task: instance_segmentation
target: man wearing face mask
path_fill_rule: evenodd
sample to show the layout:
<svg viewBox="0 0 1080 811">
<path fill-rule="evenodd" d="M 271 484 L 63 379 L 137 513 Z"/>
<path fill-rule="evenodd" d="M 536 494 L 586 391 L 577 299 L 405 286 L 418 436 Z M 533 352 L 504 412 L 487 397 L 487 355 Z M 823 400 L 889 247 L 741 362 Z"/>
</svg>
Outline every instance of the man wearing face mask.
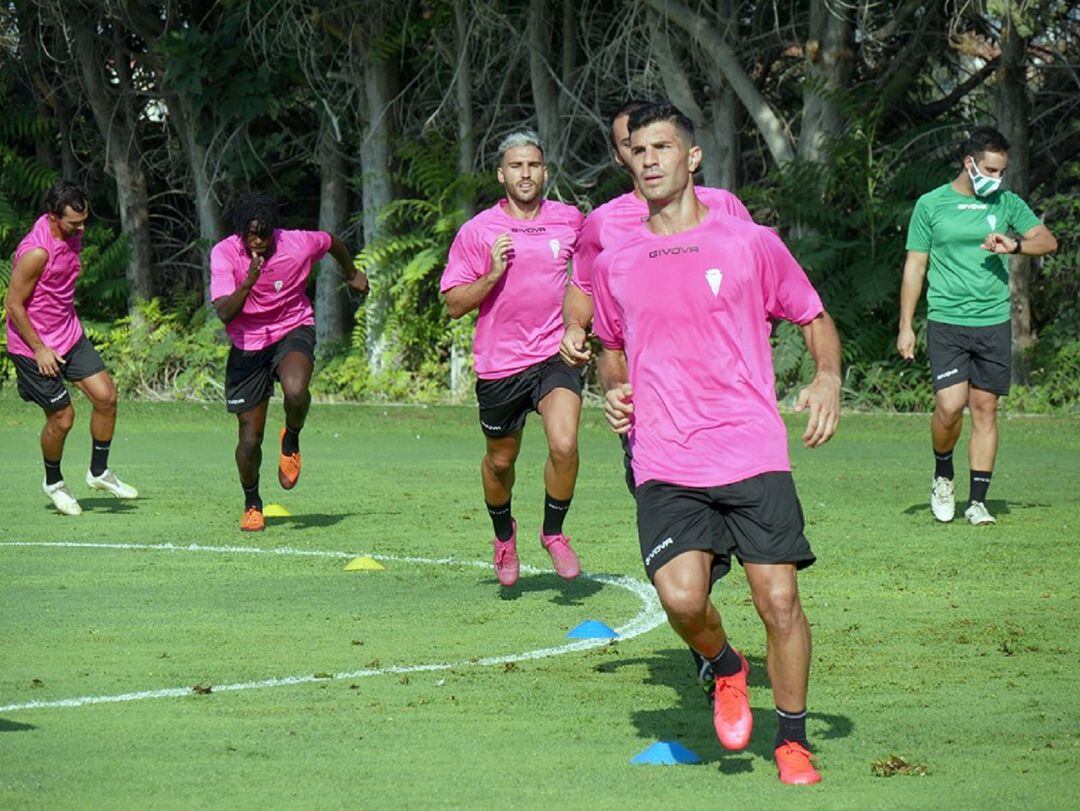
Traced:
<svg viewBox="0 0 1080 811">
<path fill-rule="evenodd" d="M 211 253 L 211 299 L 233 345 L 227 361 L 225 391 L 228 412 L 237 414 L 239 434 L 235 457 L 246 503 L 240 527 L 244 531 L 260 531 L 266 528 L 259 485 L 263 433 L 275 379 L 280 383 L 284 401 L 284 426 L 280 431 L 279 483 L 285 490 L 295 487 L 301 471 L 299 437 L 311 403 L 309 387 L 314 365 L 315 332 L 313 308 L 305 290 L 313 264 L 329 253 L 337 262 L 350 288 L 362 294 L 368 291 L 368 278 L 355 264 L 346 246 L 335 235 L 320 231 L 287 230 L 279 227 L 278 202 L 270 195 L 254 193 L 241 196 L 232 209 L 233 234 L 215 245 Z"/>
<path fill-rule="evenodd" d="M 1011 348 L 1009 254 L 1039 256 L 1055 251 L 1058 242 L 1018 195 L 1000 188 L 1008 161 L 1009 144 L 1001 133 L 990 127 L 975 128 L 963 145 L 962 169 L 953 180 L 919 197 L 910 221 L 902 286 L 897 350 L 905 360 L 915 358 L 914 312 L 926 277 L 928 284 L 927 342 L 936 404 L 931 423 L 935 469 L 932 481 L 931 508 L 937 521 L 952 521 L 955 511 L 953 451 L 962 430 L 964 405 L 971 411 L 972 429 L 969 445 L 970 494 L 965 516 L 973 526 L 997 523 L 984 504 L 997 452 L 997 400 L 1008 393 L 1011 379 Z"/>
</svg>

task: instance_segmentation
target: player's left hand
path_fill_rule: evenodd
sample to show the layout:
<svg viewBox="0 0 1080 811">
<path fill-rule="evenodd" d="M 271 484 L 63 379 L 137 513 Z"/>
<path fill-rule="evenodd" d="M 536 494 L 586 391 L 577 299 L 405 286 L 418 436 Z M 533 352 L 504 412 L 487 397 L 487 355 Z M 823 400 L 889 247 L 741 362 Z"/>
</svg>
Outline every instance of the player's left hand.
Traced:
<svg viewBox="0 0 1080 811">
<path fill-rule="evenodd" d="M 795 407 L 795 412 L 801 412 L 809 406 L 809 417 L 807 427 L 803 437 L 804 446 L 808 448 L 816 448 L 828 441 L 835 433 L 840 416 L 840 396 L 841 382 L 838 376 L 830 374 L 816 376 L 812 383 L 800 390 Z"/>
<path fill-rule="evenodd" d="M 999 254 L 1009 254 L 1016 250 L 1016 240 L 1013 239 L 1002 233 L 993 232 L 988 234 L 981 246 L 985 250 Z"/>
<path fill-rule="evenodd" d="M 351 278 L 347 279 L 347 283 L 351 289 L 362 294 L 367 294 L 370 289 L 369 280 L 366 274 L 358 268 L 355 268 L 355 275 Z"/>
</svg>

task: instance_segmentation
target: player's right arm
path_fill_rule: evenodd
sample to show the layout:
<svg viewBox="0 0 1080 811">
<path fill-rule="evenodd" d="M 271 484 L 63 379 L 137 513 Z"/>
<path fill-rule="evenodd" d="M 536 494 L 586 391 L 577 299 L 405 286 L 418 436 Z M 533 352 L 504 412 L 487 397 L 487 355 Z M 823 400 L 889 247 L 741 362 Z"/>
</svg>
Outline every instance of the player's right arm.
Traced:
<svg viewBox="0 0 1080 811">
<path fill-rule="evenodd" d="M 458 285 L 442 291 L 451 318 L 459 318 L 477 308 L 502 278 L 513 253 L 511 238 L 508 232 L 497 237 L 490 250 L 490 268 L 487 273 L 479 276 L 474 282 Z"/>
<path fill-rule="evenodd" d="M 592 297 L 571 283 L 566 289 L 563 304 L 564 335 L 560 347 L 560 354 L 563 360 L 572 367 L 583 367 L 591 358 L 591 352 L 587 343 L 587 327 L 592 321 L 594 307 Z"/>
<path fill-rule="evenodd" d="M 628 381 L 627 361 L 625 351 L 620 349 L 605 348 L 598 361 L 597 373 L 602 386 L 605 390 L 604 413 L 613 431 L 618 434 L 626 434 L 631 427 L 633 409 L 632 400 L 633 391 Z"/>
<path fill-rule="evenodd" d="M 227 324 L 241 312 L 251 290 L 258 278 L 264 261 L 263 256 L 257 255 L 252 257 L 246 278 L 236 288 L 232 293 L 214 299 L 213 304 L 220 319 Z"/>
<path fill-rule="evenodd" d="M 620 435 L 628 433 L 631 429 L 634 409 L 632 402 L 633 391 L 630 385 L 621 313 L 610 293 L 606 266 L 601 272 L 594 275 L 593 282 L 594 314 L 594 330 L 604 347 L 597 364 L 598 381 L 605 392 L 604 407 L 605 415 L 613 431 Z"/>
<path fill-rule="evenodd" d="M 33 326 L 26 311 L 26 303 L 32 294 L 48 261 L 48 252 L 42 248 L 35 248 L 23 254 L 14 265 L 5 304 L 7 318 L 34 353 L 39 372 L 44 376 L 51 377 L 57 376 L 65 362 L 61 356 L 43 342 Z"/>
<path fill-rule="evenodd" d="M 928 261 L 929 254 L 919 251 L 909 250 L 904 264 L 902 284 L 900 294 L 900 312 L 898 338 L 896 343 L 897 349 L 902 358 L 909 361 L 914 359 L 916 343 L 913 322 L 916 307 L 922 292 Z"/>
</svg>

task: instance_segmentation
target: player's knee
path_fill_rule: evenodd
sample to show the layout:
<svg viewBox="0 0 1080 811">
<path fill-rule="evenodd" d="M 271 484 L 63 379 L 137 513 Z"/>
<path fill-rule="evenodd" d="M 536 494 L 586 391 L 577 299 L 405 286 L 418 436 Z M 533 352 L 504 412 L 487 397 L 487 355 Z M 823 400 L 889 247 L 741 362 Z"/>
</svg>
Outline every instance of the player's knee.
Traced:
<svg viewBox="0 0 1080 811">
<path fill-rule="evenodd" d="M 60 410 L 50 413 L 47 420 L 50 429 L 57 433 L 64 435 L 68 434 L 71 430 L 74 424 L 75 413 L 73 406 L 69 405 Z"/>
<path fill-rule="evenodd" d="M 117 396 L 115 388 L 109 388 L 103 395 L 98 397 L 93 400 L 93 407 L 95 411 L 108 416 L 115 416 L 117 408 Z"/>
<path fill-rule="evenodd" d="M 754 602 L 759 615 L 767 628 L 774 633 L 781 635 L 786 635 L 792 632 L 802 623 L 803 614 L 797 591 L 793 586 L 784 585 L 768 589 L 754 595 Z"/>
<path fill-rule="evenodd" d="M 662 604 L 670 620 L 678 626 L 695 626 L 704 623 L 707 613 L 707 606 L 708 598 L 707 593 L 695 588 L 680 586 L 669 586 L 658 594 Z"/>
<path fill-rule="evenodd" d="M 941 421 L 946 424 L 952 424 L 961 419 L 963 414 L 964 405 L 963 401 L 955 401 L 947 400 L 938 402 L 935 407 L 936 414 Z"/>
<path fill-rule="evenodd" d="M 549 441 L 549 452 L 554 463 L 562 465 L 572 464 L 578 460 L 578 446 L 576 437 L 571 434 L 551 437 Z"/>
<path fill-rule="evenodd" d="M 998 409 L 998 405 L 996 400 L 988 402 L 973 402 L 970 408 L 973 421 L 981 423 L 992 423 L 996 420 Z"/>
<path fill-rule="evenodd" d="M 310 395 L 308 387 L 308 382 L 303 376 L 287 376 L 281 379 L 281 387 L 282 393 L 287 405 L 295 403 L 303 403 L 306 399 L 310 399 Z"/>
<path fill-rule="evenodd" d="M 249 456 L 262 446 L 265 431 L 252 425 L 247 425 L 242 423 L 240 428 L 237 451 Z"/>
<path fill-rule="evenodd" d="M 490 452 L 485 456 L 485 463 L 496 476 L 502 476 L 513 471 L 515 460 L 514 455 L 506 453 Z"/>
</svg>

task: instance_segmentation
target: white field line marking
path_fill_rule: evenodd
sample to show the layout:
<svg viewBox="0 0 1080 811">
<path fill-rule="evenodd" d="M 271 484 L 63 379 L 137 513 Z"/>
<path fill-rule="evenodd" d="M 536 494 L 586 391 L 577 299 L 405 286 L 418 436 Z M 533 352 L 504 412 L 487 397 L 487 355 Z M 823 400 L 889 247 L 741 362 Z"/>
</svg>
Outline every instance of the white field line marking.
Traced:
<svg viewBox="0 0 1080 811">
<path fill-rule="evenodd" d="M 513 662 L 545 658 L 602 646 L 611 641 L 604 639 L 582 639 L 556 646 L 521 653 L 453 662 L 416 665 L 399 665 L 338 673 L 325 677 L 310 675 L 277 677 L 263 680 L 212 686 L 213 693 L 277 687 L 345 679 L 357 679 L 372 676 L 436 671 L 479 666 L 491 666 Z M 364 556 L 383 561 L 439 565 L 456 565 L 486 568 L 491 564 L 481 561 L 468 561 L 451 558 L 434 559 L 418 557 L 297 549 L 286 547 L 267 549 L 245 546 L 206 546 L 202 545 L 82 543 L 68 542 L 0 542 L 0 547 L 43 547 L 77 549 L 97 549 L 280 555 L 345 559 Z M 633 578 L 582 572 L 580 576 L 593 581 L 626 589 L 641 600 L 642 610 L 626 623 L 615 629 L 621 640 L 635 638 L 661 625 L 666 618 L 651 586 Z M 12 712 L 24 710 L 79 707 L 96 704 L 118 703 L 156 698 L 174 698 L 193 695 L 192 687 L 188 686 L 102 696 L 89 696 L 48 701 L 33 701 L 0 706 L 0 712 Z M 521 571 L 537 575 L 546 571 L 522 564 Z"/>
</svg>

